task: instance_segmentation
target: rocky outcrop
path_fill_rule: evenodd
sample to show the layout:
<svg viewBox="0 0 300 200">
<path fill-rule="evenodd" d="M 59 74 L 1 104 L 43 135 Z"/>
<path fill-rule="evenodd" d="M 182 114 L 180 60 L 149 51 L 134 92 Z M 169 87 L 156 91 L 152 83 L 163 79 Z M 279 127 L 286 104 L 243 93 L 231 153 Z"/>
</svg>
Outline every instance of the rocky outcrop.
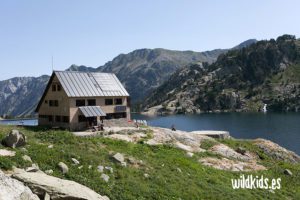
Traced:
<svg viewBox="0 0 300 200">
<path fill-rule="evenodd" d="M 230 160 L 226 158 L 220 158 L 222 159 L 208 157 L 207 158 L 203 158 L 199 160 L 200 163 L 204 165 L 212 167 L 218 169 L 222 170 L 237 171 L 251 171 L 266 170 L 266 168 L 264 166 L 260 165 L 255 162 L 245 162 L 234 160 Z"/>
<path fill-rule="evenodd" d="M 105 196 L 101 196 L 92 190 L 80 184 L 73 181 L 66 180 L 57 178 L 40 172 L 26 172 L 23 170 L 16 170 L 12 177 L 24 183 L 36 194 L 41 197 L 44 197 L 45 193 L 46 193 L 50 196 L 52 200 L 108 200 L 109 198 Z"/>
<path fill-rule="evenodd" d="M 23 146 L 26 144 L 26 139 L 25 135 L 21 132 L 17 130 L 13 130 L 2 140 L 2 144 L 8 147 L 14 148 L 18 147 Z"/>
<path fill-rule="evenodd" d="M 169 144 L 173 145 L 178 148 L 189 152 L 202 152 L 206 150 L 200 148 L 200 145 L 203 140 L 207 139 L 211 139 L 211 138 L 202 134 L 190 132 L 181 131 L 179 130 L 173 131 L 170 129 L 154 127 L 152 128 L 153 132 L 153 138 L 152 138 L 145 142 L 150 145 L 165 144 Z"/>
<path fill-rule="evenodd" d="M 254 160 L 258 157 L 256 155 L 249 152 L 245 152 L 244 154 L 239 153 L 231 148 L 223 144 L 218 144 L 209 149 L 210 152 L 216 153 L 225 157 L 230 158 L 246 161 Z"/>
<path fill-rule="evenodd" d="M 254 145 L 255 144 L 266 154 L 274 159 L 287 162 L 296 163 L 300 163 L 300 157 L 296 154 L 295 153 L 284 148 L 275 143 L 272 142 L 268 140 L 262 139 L 257 139 L 255 140 L 254 141 Z"/>
<path fill-rule="evenodd" d="M 128 142 L 137 142 L 129 138 L 139 132 L 144 131 L 148 133 L 147 138 L 143 138 L 142 142 L 149 145 L 169 145 L 182 150 L 186 151 L 186 156 L 190 158 L 195 157 L 193 153 L 206 152 L 207 150 L 208 156 L 201 159 L 198 161 L 204 165 L 213 167 L 217 169 L 235 171 L 249 171 L 264 170 L 267 168 L 258 163 L 261 158 L 257 152 L 240 146 L 235 149 L 214 139 L 218 135 L 224 135 L 217 138 L 230 139 L 234 140 L 235 139 L 230 137 L 229 133 L 225 131 L 196 131 L 188 132 L 179 130 L 173 131 L 171 129 L 155 127 L 140 128 L 126 127 L 110 127 L 110 133 L 113 132 L 114 137 L 109 137 L 112 139 L 124 140 Z M 299 156 L 270 141 L 261 139 L 257 139 L 252 142 L 263 150 L 268 155 L 280 160 L 292 162 L 299 162 Z M 116 154 L 111 154 L 114 161 L 126 167 L 125 161 L 128 161 L 129 167 L 138 167 L 145 164 L 142 162 L 130 157 L 126 157 L 120 153 L 114 153 Z M 103 173 L 105 167 L 101 166 L 98 166 L 98 172 Z M 209 154 L 214 154 L 218 156 L 218 158 L 210 157 Z M 92 133 L 88 136 L 98 136 L 96 133 Z M 73 133 L 78 136 L 84 136 L 84 134 Z"/>
<path fill-rule="evenodd" d="M 6 175 L 0 170 L 0 199 L 3 200 L 39 200 L 38 196 L 34 194 L 33 193 L 30 189 L 21 182 Z"/>
</svg>

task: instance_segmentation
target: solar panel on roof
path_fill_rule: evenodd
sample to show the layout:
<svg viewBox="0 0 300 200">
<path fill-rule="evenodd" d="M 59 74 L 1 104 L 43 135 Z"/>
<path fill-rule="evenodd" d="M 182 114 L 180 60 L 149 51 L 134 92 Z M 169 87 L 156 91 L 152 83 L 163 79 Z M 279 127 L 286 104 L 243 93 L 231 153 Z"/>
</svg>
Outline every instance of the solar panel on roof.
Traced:
<svg viewBox="0 0 300 200">
<path fill-rule="evenodd" d="M 68 96 L 72 97 L 103 96 L 129 96 L 128 92 L 127 92 L 123 86 L 114 74 L 108 73 L 94 73 L 76 72 L 72 72 L 64 71 L 60 72 L 56 71 L 56 74 Z"/>
</svg>

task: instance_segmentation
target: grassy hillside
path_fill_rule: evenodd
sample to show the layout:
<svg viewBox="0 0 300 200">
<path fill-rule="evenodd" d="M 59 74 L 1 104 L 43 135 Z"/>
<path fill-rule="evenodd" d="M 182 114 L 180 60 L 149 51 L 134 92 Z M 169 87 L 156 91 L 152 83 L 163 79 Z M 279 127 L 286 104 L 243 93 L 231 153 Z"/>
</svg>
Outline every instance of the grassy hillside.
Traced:
<svg viewBox="0 0 300 200">
<path fill-rule="evenodd" d="M 19 167 L 29 166 L 31 164 L 22 160 L 21 156 L 26 154 L 32 158 L 33 162 L 38 164 L 43 171 L 53 169 L 55 176 L 76 181 L 89 187 L 102 195 L 106 195 L 113 199 L 230 199 L 261 199 L 265 198 L 276 199 L 300 199 L 300 168 L 299 164 L 293 164 L 275 161 L 263 153 L 249 141 L 237 140 L 222 140 L 218 141 L 233 147 L 240 146 L 252 151 L 257 152 L 262 159 L 261 163 L 270 168 L 269 170 L 265 171 L 241 174 L 263 175 L 269 179 L 276 178 L 281 178 L 282 189 L 271 192 L 268 190 L 256 189 L 252 190 L 248 189 L 233 190 L 231 184 L 231 178 L 239 178 L 241 172 L 236 172 L 222 171 L 201 165 L 198 161 L 199 158 L 208 156 L 209 153 L 197 153 L 194 157 L 190 158 L 186 156 L 185 152 L 166 145 L 156 146 L 149 146 L 141 143 L 135 144 L 98 137 L 88 138 L 75 137 L 71 133 L 64 131 L 54 131 L 35 128 L 22 128 L 21 131 L 25 133 L 28 138 L 28 143 L 25 149 L 16 149 L 17 153 L 16 157 L 10 158 L 0 157 L 0 167 L 5 170 L 10 169 L 13 165 Z M 129 165 L 126 167 L 122 167 L 111 160 L 111 155 L 117 152 L 123 153 L 126 156 L 131 156 L 138 160 L 143 160 L 143 165 Z M 100 174 L 97 170 L 97 165 L 110 166 L 115 170 L 112 174 L 106 172 L 110 177 L 108 184 L 100 178 Z M 61 160 L 68 165 L 70 170 L 68 174 L 64 175 L 58 170 L 57 165 Z M 13 127 L 4 126 L 0 126 L 0 138 L 3 138 Z M 80 169 L 71 163 L 71 158 L 76 158 L 84 168 Z M 287 168 L 293 172 L 293 176 L 287 176 L 282 171 Z M 209 148 L 211 143 L 203 144 L 202 148 Z M 149 179 L 144 176 L 145 173 L 149 174 Z M 53 148 L 48 148 L 49 144 L 53 144 Z"/>
</svg>

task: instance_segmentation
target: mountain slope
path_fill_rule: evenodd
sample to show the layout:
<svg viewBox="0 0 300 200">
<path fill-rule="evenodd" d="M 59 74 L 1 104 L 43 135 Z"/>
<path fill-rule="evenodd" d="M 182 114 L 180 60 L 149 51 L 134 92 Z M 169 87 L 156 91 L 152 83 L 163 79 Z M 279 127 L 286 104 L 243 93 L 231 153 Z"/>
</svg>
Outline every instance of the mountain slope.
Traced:
<svg viewBox="0 0 300 200">
<path fill-rule="evenodd" d="M 144 105 L 147 108 L 158 105 L 162 105 L 163 110 L 170 110 L 178 113 L 185 112 L 191 113 L 205 111 L 217 111 L 221 110 L 248 111 L 259 110 L 266 102 L 269 110 L 298 110 L 300 107 L 300 87 L 299 83 L 300 71 L 300 42 L 294 36 L 284 35 L 275 40 L 265 41 L 261 41 L 242 49 L 234 49 L 220 56 L 216 62 L 206 67 L 200 64 L 191 65 L 179 70 L 172 75 L 169 80 L 154 91 L 152 95 L 145 100 Z"/>
<path fill-rule="evenodd" d="M 203 52 L 183 51 L 177 51 L 162 49 L 139 49 L 127 54 L 121 54 L 103 66 L 97 68 L 87 67 L 83 65 L 78 66 L 74 65 L 70 66 L 67 70 L 71 71 L 100 72 L 111 72 L 116 74 L 129 92 L 133 103 L 141 101 L 155 89 L 168 79 L 175 71 L 190 63 L 199 62 L 206 62 L 211 63 L 215 61 L 220 54 L 227 52 L 227 50 L 218 49 L 216 50 Z M 49 77 L 30 78 L 15 78 L 0 82 L 0 115 L 12 115 L 14 116 L 30 114 L 33 110 L 39 99 Z M 246 44 L 242 43 L 235 48 L 241 48 L 246 45 L 250 45 L 251 41 Z M 11 90 L 8 88 L 14 88 Z"/>
<path fill-rule="evenodd" d="M 36 77 L 18 77 L 3 81 L 0 81 L 0 115 L 18 116 L 19 115 L 25 116 L 31 114 L 34 110 L 36 105 L 40 98 L 50 77 L 45 75 L 40 77 L 34 78 Z"/>
<path fill-rule="evenodd" d="M 115 73 L 120 80 L 124 85 L 129 92 L 131 96 L 133 102 L 141 101 L 148 94 L 154 89 L 161 85 L 165 81 L 169 78 L 169 76 L 173 73 L 178 69 L 190 63 L 195 62 L 206 62 L 211 63 L 215 61 L 220 54 L 225 52 L 227 50 L 217 50 L 209 51 L 201 53 L 189 51 L 174 51 L 163 49 L 139 49 L 141 50 L 136 50 L 128 54 L 122 54 L 113 59 L 113 60 L 98 68 L 97 67 L 97 71 L 106 72 L 110 72 Z"/>
</svg>

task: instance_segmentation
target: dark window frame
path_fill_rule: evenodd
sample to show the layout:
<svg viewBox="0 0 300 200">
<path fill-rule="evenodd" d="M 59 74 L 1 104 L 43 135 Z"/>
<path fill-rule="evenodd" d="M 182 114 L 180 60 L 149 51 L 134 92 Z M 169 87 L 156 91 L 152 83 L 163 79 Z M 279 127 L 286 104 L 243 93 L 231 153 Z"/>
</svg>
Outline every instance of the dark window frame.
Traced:
<svg viewBox="0 0 300 200">
<path fill-rule="evenodd" d="M 114 105 L 123 105 L 123 99 L 121 98 L 115 98 L 114 101 Z"/>
<path fill-rule="evenodd" d="M 69 123 L 70 119 L 69 121 L 69 116 L 62 116 L 62 122 L 65 123 Z"/>
<path fill-rule="evenodd" d="M 105 99 L 105 105 L 113 105 L 113 99 L 112 98 L 110 99 Z"/>
<path fill-rule="evenodd" d="M 58 100 L 49 100 L 49 107 L 59 107 L 59 103 Z"/>
<path fill-rule="evenodd" d="M 48 121 L 51 122 L 53 122 L 53 116 L 51 115 L 48 116 Z"/>
<path fill-rule="evenodd" d="M 56 117 L 55 115 L 55 121 L 57 122 L 61 122 L 61 116 L 57 115 Z"/>
<path fill-rule="evenodd" d="M 88 99 L 87 101 L 87 105 L 90 106 L 96 106 L 96 99 Z"/>
<path fill-rule="evenodd" d="M 85 116 L 83 115 L 78 115 L 78 120 L 79 124 L 81 122 L 86 122 L 87 120 Z"/>
<path fill-rule="evenodd" d="M 86 105 L 85 99 L 76 99 L 76 103 L 75 101 L 76 107 L 81 107 Z M 83 104 L 83 102 L 84 102 L 84 103 Z"/>
<path fill-rule="evenodd" d="M 57 89 L 56 84 L 52 84 L 52 90 L 53 92 L 57 91 Z"/>
</svg>

